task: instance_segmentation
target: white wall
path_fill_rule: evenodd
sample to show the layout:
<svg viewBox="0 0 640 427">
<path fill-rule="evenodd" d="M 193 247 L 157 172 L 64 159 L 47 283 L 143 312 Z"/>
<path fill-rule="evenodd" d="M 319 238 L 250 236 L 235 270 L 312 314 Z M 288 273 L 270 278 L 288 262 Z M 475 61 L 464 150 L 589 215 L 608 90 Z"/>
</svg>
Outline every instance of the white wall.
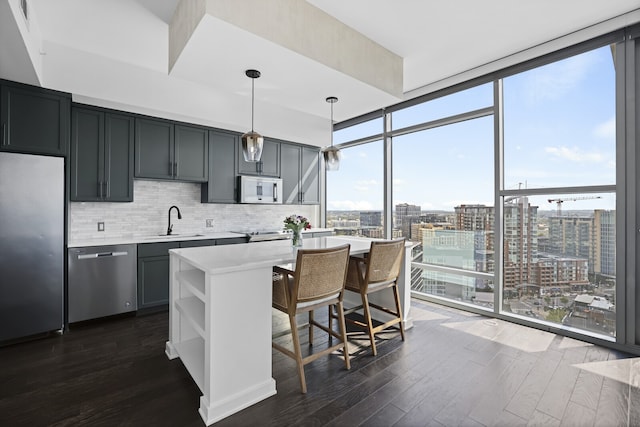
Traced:
<svg viewBox="0 0 640 427">
<path fill-rule="evenodd" d="M 97 238 L 115 238 L 126 236 L 162 234 L 166 233 L 168 220 L 168 209 L 173 205 L 179 206 L 183 219 L 178 220 L 175 209 L 172 213 L 173 232 L 180 234 L 256 230 L 278 230 L 282 228 L 284 218 L 289 215 L 296 214 L 307 216 L 314 227 L 318 225 L 319 205 L 263 205 L 241 204 L 209 204 L 200 202 L 201 184 L 157 181 L 134 180 L 134 202 L 128 203 L 71 202 L 69 209 L 69 242 Z M 105 222 L 105 232 L 97 232 L 97 222 Z M 213 219 L 213 228 L 205 228 L 205 219 Z"/>
</svg>

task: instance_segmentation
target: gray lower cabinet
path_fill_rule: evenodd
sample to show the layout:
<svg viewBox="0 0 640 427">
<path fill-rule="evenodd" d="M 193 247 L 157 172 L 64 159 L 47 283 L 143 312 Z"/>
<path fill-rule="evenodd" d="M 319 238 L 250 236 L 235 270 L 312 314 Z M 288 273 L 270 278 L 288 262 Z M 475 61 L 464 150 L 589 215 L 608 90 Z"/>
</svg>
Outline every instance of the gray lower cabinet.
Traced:
<svg viewBox="0 0 640 427">
<path fill-rule="evenodd" d="M 209 160 L 208 164 L 209 170 L 208 181 L 201 186 L 201 203 L 236 203 L 237 200 L 236 191 L 237 182 L 236 177 L 236 162 L 233 160 L 237 158 L 238 152 L 239 134 L 235 133 L 220 131 L 209 131 Z"/>
<path fill-rule="evenodd" d="M 217 239 L 209 239 L 155 243 L 146 243 L 138 244 L 137 250 L 138 262 L 137 272 L 138 310 L 141 313 L 167 310 L 169 299 L 169 249 L 231 244 L 246 243 L 246 237 L 237 238 Z"/>
<path fill-rule="evenodd" d="M 175 180 L 194 182 L 206 182 L 208 177 L 208 130 L 202 127 L 182 125 L 170 121 L 147 118 L 137 118 L 135 130 L 135 178 L 141 178 Z"/>
<path fill-rule="evenodd" d="M 244 160 L 244 157 L 242 152 L 241 141 L 239 141 L 237 158 L 238 162 L 238 173 L 244 175 L 259 175 L 276 177 L 280 177 L 280 142 L 276 140 L 268 138 L 264 138 L 263 149 L 260 162 L 248 162 Z"/>
<path fill-rule="evenodd" d="M 169 299 L 169 259 L 168 250 L 181 247 L 179 242 L 165 242 L 159 243 L 138 244 L 137 252 L 138 256 L 138 278 L 137 282 L 138 296 L 138 311 L 147 311 L 164 310 L 167 308 Z"/>
<path fill-rule="evenodd" d="M 180 248 L 199 247 L 206 246 L 212 246 L 216 245 L 216 240 L 214 239 L 207 239 L 203 240 L 199 240 L 185 241 L 179 242 L 180 246 Z"/>
<path fill-rule="evenodd" d="M 283 181 L 284 197 L 284 204 L 319 204 L 319 149 L 292 144 L 282 143 L 280 148 L 281 158 L 281 177 Z"/>
<path fill-rule="evenodd" d="M 14 151 L 37 154 L 66 155 L 69 138 L 69 119 L 71 100 L 69 95 L 37 87 L 5 81 L 0 81 L 0 150 Z"/>
<path fill-rule="evenodd" d="M 134 121 L 133 117 L 121 114 L 116 114 L 97 109 L 72 107 L 72 132 L 70 162 L 71 167 L 70 190 L 71 201 L 92 201 L 129 202 L 133 201 L 134 131 Z"/>
<path fill-rule="evenodd" d="M 216 245 L 227 245 L 234 244 L 247 243 L 247 238 L 245 237 L 236 237 L 238 238 L 233 238 L 217 239 L 216 241 Z"/>
</svg>

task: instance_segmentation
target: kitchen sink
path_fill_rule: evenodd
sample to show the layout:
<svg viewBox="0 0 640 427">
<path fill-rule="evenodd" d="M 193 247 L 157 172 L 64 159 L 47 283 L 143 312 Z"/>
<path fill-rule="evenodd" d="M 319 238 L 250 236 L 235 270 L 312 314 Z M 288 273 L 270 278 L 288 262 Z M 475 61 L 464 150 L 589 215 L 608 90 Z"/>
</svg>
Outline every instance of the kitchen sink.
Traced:
<svg viewBox="0 0 640 427">
<path fill-rule="evenodd" d="M 170 235 L 162 234 L 154 236 L 143 237 L 142 239 L 145 240 L 164 240 L 179 239 L 186 238 L 201 237 L 206 235 L 200 233 L 194 234 L 184 234 L 174 233 Z"/>
</svg>

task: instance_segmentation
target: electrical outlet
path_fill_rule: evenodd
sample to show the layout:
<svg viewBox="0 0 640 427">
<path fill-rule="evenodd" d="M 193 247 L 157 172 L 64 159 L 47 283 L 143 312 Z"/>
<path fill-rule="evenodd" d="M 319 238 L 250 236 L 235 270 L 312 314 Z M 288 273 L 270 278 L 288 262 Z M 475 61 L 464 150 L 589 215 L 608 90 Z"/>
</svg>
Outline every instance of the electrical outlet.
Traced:
<svg viewBox="0 0 640 427">
<path fill-rule="evenodd" d="M 206 227 L 211 228 L 209 227 L 213 227 L 213 219 L 206 219 Z"/>
<path fill-rule="evenodd" d="M 97 229 L 100 233 L 101 232 L 105 231 L 105 223 L 103 222 L 98 222 L 97 225 Z"/>
</svg>

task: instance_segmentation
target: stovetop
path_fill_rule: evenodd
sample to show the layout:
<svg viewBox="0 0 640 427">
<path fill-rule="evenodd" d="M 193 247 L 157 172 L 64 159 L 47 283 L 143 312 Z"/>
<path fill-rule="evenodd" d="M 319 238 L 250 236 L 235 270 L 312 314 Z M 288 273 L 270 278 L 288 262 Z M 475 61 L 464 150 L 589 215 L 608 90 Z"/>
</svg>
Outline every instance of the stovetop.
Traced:
<svg viewBox="0 0 640 427">
<path fill-rule="evenodd" d="M 258 230 L 256 231 L 245 231 L 239 232 L 247 235 L 249 242 L 263 241 L 276 240 L 290 239 L 292 234 L 281 230 Z"/>
</svg>

